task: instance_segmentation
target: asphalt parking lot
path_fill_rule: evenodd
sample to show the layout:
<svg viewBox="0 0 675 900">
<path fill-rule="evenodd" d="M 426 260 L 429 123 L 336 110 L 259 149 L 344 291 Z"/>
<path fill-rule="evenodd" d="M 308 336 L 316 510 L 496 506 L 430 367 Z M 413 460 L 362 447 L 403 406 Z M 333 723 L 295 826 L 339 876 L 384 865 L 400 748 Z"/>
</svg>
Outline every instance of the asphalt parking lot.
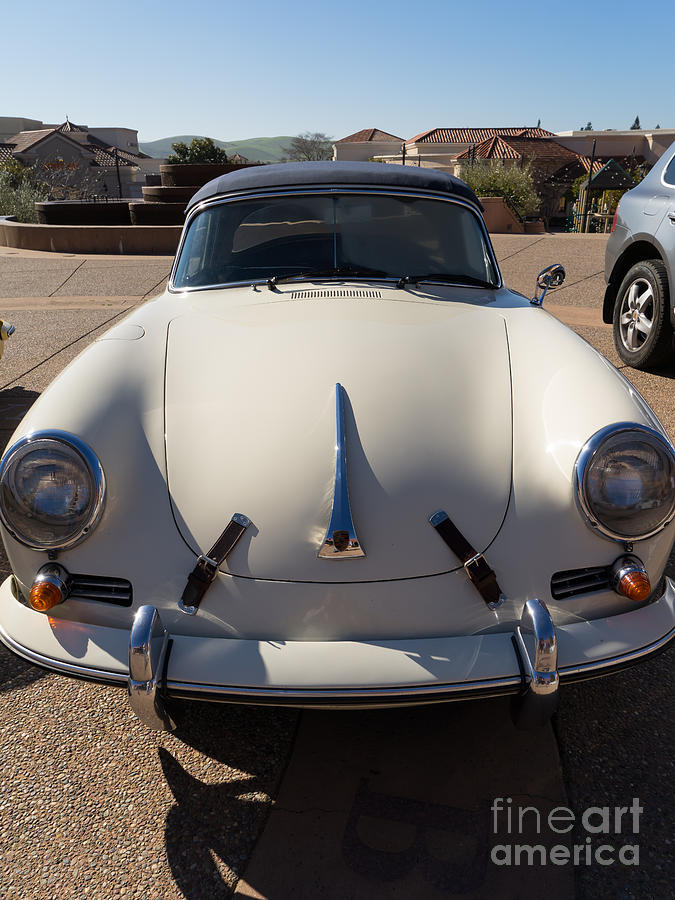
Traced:
<svg viewBox="0 0 675 900">
<path fill-rule="evenodd" d="M 273 898 L 552 898 L 670 898 L 675 877 L 672 848 L 673 800 L 672 652 L 614 677 L 565 688 L 553 726 L 529 734 L 512 727 L 506 702 L 493 700 L 412 710 L 329 713 L 193 704 L 178 707 L 178 730 L 171 735 L 149 733 L 133 717 L 120 691 L 46 674 L 0 649 L 0 898 L 142 898 L 199 900 L 231 895 Z M 38 254 L 0 249 L 0 315 L 18 327 L 0 363 L 0 436 L 4 446 L 25 411 L 68 362 L 127 311 L 161 292 L 172 261 L 167 258 L 112 258 Z M 636 796 L 643 808 L 639 835 L 608 836 L 608 843 L 639 843 L 639 865 L 498 867 L 490 862 L 490 805 L 497 796 L 537 808 L 545 816 L 555 806 L 568 806 L 579 815 L 588 807 L 630 806 Z M 507 286 L 531 296 L 538 271 L 551 262 L 563 262 L 568 274 L 566 285 L 547 298 L 547 307 L 618 365 L 610 328 L 601 322 L 605 238 L 599 235 L 495 236 L 494 243 Z M 642 393 L 675 439 L 675 368 L 656 374 L 621 369 Z M 555 843 L 583 844 L 587 833 L 577 827 Z M 531 821 L 525 842 L 536 843 Z M 2 554 L 0 576 L 9 573 Z M 675 578 L 675 553 L 668 572 Z"/>
</svg>

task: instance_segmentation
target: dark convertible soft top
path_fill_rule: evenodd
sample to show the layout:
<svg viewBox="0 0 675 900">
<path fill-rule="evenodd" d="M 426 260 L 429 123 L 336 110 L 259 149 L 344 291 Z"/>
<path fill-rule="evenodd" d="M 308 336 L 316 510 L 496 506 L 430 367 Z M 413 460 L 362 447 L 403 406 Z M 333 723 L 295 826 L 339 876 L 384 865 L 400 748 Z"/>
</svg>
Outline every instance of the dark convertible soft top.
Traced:
<svg viewBox="0 0 675 900">
<path fill-rule="evenodd" d="M 277 188 L 349 186 L 420 190 L 452 195 L 468 200 L 482 210 L 481 205 L 473 192 L 464 182 L 453 176 L 433 169 L 399 165 L 366 162 L 318 161 L 269 165 L 253 166 L 220 176 L 203 186 L 189 201 L 188 211 L 197 204 L 212 197 L 229 196 L 245 192 Z"/>
</svg>

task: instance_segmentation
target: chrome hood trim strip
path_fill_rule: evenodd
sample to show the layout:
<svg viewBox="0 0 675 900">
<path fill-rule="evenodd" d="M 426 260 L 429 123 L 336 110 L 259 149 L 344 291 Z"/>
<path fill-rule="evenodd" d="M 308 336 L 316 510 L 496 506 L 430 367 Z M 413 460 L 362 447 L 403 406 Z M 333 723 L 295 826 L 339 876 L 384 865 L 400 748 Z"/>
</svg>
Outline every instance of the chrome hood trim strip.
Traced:
<svg viewBox="0 0 675 900">
<path fill-rule="evenodd" d="M 332 511 L 326 535 L 317 554 L 319 559 L 353 559 L 362 558 L 366 555 L 357 537 L 351 514 L 348 485 L 346 445 L 344 418 L 344 389 L 341 384 L 336 383 L 336 454 L 335 477 Z"/>
</svg>

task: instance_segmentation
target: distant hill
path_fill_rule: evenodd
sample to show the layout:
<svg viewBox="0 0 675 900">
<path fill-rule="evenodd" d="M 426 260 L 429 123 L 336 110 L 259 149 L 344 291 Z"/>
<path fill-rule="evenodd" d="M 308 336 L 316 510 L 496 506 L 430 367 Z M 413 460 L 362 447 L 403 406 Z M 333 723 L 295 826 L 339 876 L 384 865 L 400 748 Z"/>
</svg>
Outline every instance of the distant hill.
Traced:
<svg viewBox="0 0 675 900">
<path fill-rule="evenodd" d="M 247 139 L 236 141 L 223 141 L 214 139 L 214 143 L 225 150 L 229 154 L 238 153 L 253 162 L 279 162 L 285 155 L 284 148 L 289 146 L 293 136 L 279 136 L 275 137 L 263 137 Z M 141 151 L 153 157 L 166 158 L 172 153 L 171 144 L 177 142 L 182 142 L 189 145 L 195 136 L 200 138 L 204 135 L 180 135 L 160 139 L 150 142 L 144 142 L 139 144 Z"/>
</svg>

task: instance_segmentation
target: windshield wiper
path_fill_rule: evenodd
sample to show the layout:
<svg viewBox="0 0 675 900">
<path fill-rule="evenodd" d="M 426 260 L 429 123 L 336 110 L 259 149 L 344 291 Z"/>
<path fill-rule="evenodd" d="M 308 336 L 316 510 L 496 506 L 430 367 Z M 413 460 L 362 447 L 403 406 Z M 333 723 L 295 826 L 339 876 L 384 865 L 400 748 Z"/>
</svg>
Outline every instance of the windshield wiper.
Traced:
<svg viewBox="0 0 675 900">
<path fill-rule="evenodd" d="M 311 270 L 304 272 L 279 275 L 274 275 L 267 279 L 267 286 L 271 291 L 279 283 L 295 279 L 325 278 L 336 276 L 367 277 L 391 277 L 389 273 L 379 270 L 362 267 L 343 266 L 331 267 L 333 268 Z"/>
<path fill-rule="evenodd" d="M 496 285 L 470 275 L 428 273 L 430 274 L 412 275 L 405 275 L 400 278 L 397 283 L 397 288 L 402 288 L 407 284 L 412 284 L 416 285 L 422 281 L 432 281 L 464 284 L 491 289 L 495 289 Z"/>
</svg>

